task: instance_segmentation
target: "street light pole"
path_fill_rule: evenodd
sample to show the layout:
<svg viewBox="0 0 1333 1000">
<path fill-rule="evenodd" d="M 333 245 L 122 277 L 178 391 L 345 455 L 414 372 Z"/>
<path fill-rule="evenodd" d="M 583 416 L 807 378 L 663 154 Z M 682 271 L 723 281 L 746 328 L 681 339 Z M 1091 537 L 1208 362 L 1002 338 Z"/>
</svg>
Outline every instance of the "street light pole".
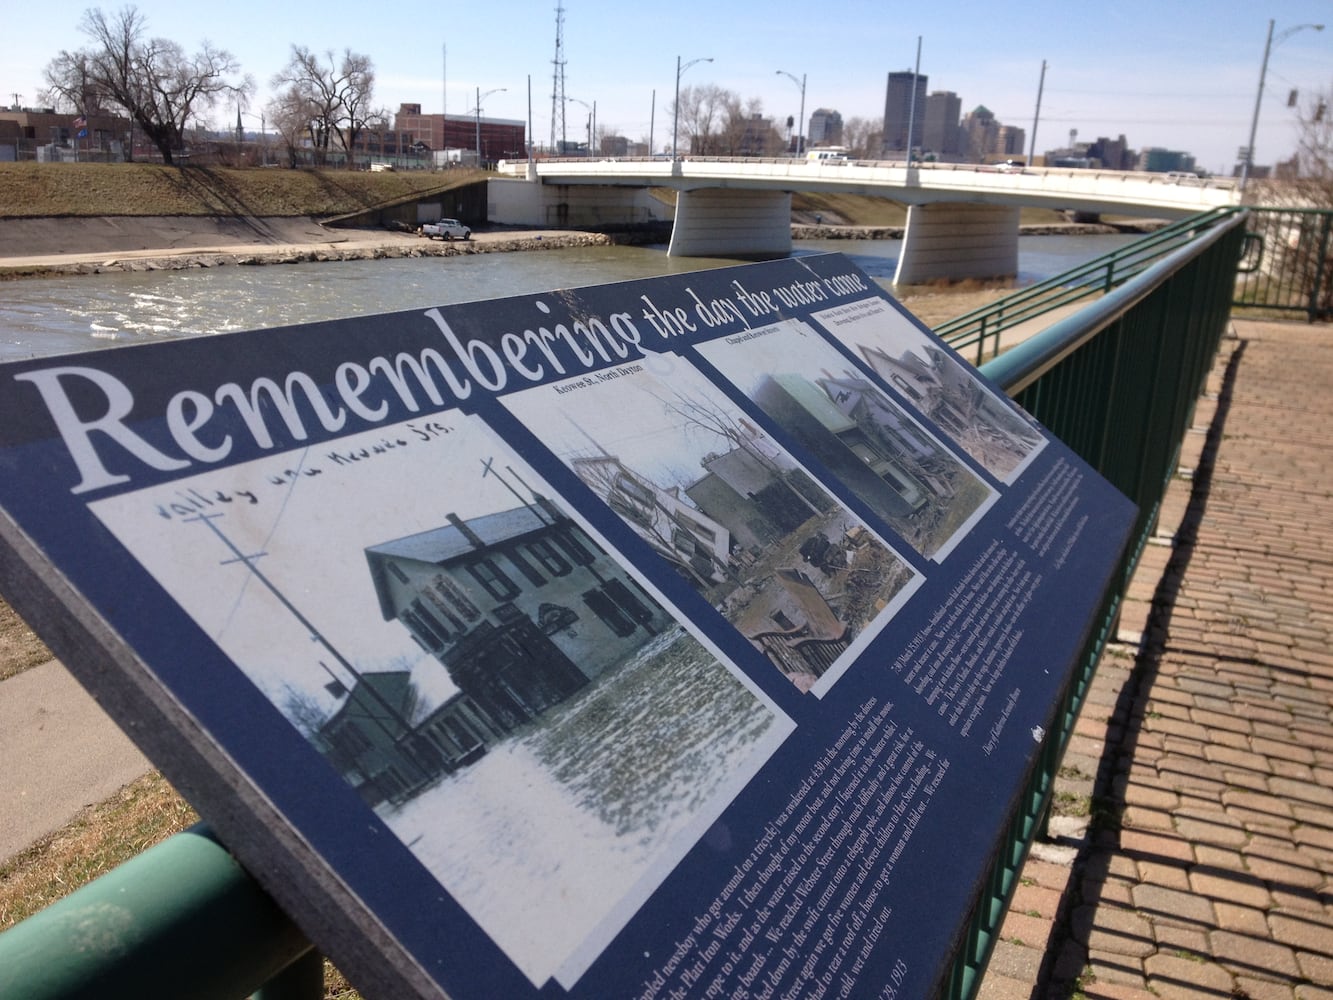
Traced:
<svg viewBox="0 0 1333 1000">
<path fill-rule="evenodd" d="M 803 134 L 806 85 L 806 75 L 802 74 L 799 80 L 791 73 L 779 69 L 776 74 L 786 76 L 794 82 L 799 87 L 801 95 L 800 106 L 800 115 L 798 119 L 797 141 L 794 155 L 798 156 L 803 154 Z"/>
<path fill-rule="evenodd" d="M 680 79 L 683 73 L 698 62 L 713 62 L 713 57 L 705 57 L 697 58 L 683 65 L 678 54 L 675 87 L 675 101 L 673 109 L 673 123 L 672 158 L 673 162 L 678 158 L 677 151 Z"/>
<path fill-rule="evenodd" d="M 582 105 L 588 112 L 587 124 L 586 128 L 588 139 L 585 156 L 592 157 L 592 145 L 593 131 L 595 124 L 595 102 L 591 105 L 586 102 L 576 97 L 566 96 L 565 101 L 573 101 Z"/>
<path fill-rule="evenodd" d="M 1238 187 L 1240 191 L 1244 191 L 1253 164 L 1255 143 L 1268 62 L 1272 48 L 1297 32 L 1307 28 L 1321 32 L 1324 28 L 1324 24 L 1301 24 L 1285 30 L 1274 39 L 1275 21 L 1270 18 L 1264 51 L 1249 139 L 1242 162 L 1241 174 Z"/>
<path fill-rule="evenodd" d="M 478 159 L 478 167 L 482 166 L 483 158 L 482 153 L 481 140 L 480 119 L 482 103 L 483 99 L 495 93 L 506 91 L 508 88 L 495 88 L 483 94 L 476 87 L 475 129 L 476 128 L 475 136 Z"/>
</svg>

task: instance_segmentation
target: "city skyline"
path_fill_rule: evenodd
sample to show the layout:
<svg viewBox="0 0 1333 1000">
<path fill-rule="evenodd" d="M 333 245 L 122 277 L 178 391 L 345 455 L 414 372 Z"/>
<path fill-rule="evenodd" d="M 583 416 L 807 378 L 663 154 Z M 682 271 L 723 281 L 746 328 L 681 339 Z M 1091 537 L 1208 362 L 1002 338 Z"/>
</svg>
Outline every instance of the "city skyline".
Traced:
<svg viewBox="0 0 1333 1000">
<path fill-rule="evenodd" d="M 1156 5 L 1137 0 L 1108 7 L 1092 21 L 1084 8 L 1043 2 L 1004 10 L 967 2 L 895 16 L 867 2 L 849 0 L 819 7 L 819 33 L 798 19 L 805 8 L 792 4 L 779 13 L 750 1 L 722 7 L 683 0 L 650 18 L 633 7 L 580 0 L 500 0 L 491 4 L 443 7 L 410 2 L 396 6 L 394 19 L 367 19 L 363 8 L 340 2 L 259 7 L 249 0 L 210 10 L 144 0 L 136 4 L 153 35 L 173 40 L 192 53 L 205 39 L 231 52 L 257 84 L 246 127 L 258 127 L 272 76 L 287 63 L 293 43 L 318 51 L 350 49 L 370 56 L 376 68 L 375 103 L 393 114 L 401 103 L 420 103 L 426 113 L 473 114 L 480 94 L 483 116 L 530 121 L 533 141 L 543 144 L 551 129 L 557 2 L 563 5 L 563 50 L 567 129 L 584 127 L 594 105 L 598 127 L 636 141 L 651 135 L 658 151 L 670 142 L 677 58 L 681 59 L 680 87 L 715 85 L 761 103 L 763 114 L 778 123 L 821 108 L 882 122 L 887 75 L 914 69 L 918 41 L 930 89 L 957 92 L 965 113 L 983 104 L 1002 122 L 1032 132 L 1043 60 L 1047 66 L 1036 135 L 1036 152 L 1067 146 L 1075 129 L 1080 142 L 1124 134 L 1133 148 L 1164 147 L 1192 152 L 1201 169 L 1229 174 L 1249 136 L 1270 17 L 1276 22 L 1255 144 L 1255 163 L 1272 164 L 1290 157 L 1296 145 L 1296 113 L 1286 103 L 1293 88 L 1304 97 L 1333 84 L 1333 28 L 1318 33 L 1300 26 L 1333 19 L 1326 2 L 1286 0 L 1253 7 L 1233 0 Z M 38 106 L 45 67 L 59 52 L 88 44 L 77 25 L 88 3 L 59 3 L 14 11 L 7 23 L 23 45 L 12 48 L 0 81 L 0 103 Z M 235 108 L 214 113 L 213 126 L 234 124 Z"/>
</svg>

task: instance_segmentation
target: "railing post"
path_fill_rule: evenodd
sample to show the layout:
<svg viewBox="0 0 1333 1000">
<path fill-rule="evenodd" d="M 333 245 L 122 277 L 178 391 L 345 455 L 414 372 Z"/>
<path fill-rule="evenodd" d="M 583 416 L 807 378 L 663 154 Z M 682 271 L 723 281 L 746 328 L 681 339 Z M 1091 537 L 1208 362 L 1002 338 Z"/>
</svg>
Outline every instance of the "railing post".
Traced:
<svg viewBox="0 0 1333 1000">
<path fill-rule="evenodd" d="M 1330 235 L 1330 229 L 1333 225 L 1333 215 L 1325 214 L 1322 219 L 1323 223 L 1318 252 L 1314 264 L 1314 269 L 1308 301 L 1307 312 L 1307 321 L 1312 323 L 1317 319 L 1321 318 L 1320 297 L 1326 275 L 1330 273 L 1328 262 Z"/>
</svg>

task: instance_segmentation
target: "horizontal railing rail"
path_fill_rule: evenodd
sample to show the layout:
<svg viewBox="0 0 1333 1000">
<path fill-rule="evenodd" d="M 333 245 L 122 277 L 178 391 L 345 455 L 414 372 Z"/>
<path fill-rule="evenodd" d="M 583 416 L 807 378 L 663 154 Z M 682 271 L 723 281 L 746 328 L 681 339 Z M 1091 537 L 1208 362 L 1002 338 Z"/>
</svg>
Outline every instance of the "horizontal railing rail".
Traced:
<svg viewBox="0 0 1333 1000">
<path fill-rule="evenodd" d="M 1132 548 L 1106 595 L 1100 620 L 1091 631 L 1059 716 L 1061 730 L 1043 743 L 1043 755 L 1018 799 L 978 897 L 942 996 L 962 1000 L 975 996 L 1028 849 L 1041 830 L 1061 757 L 1139 551 L 1153 525 L 1207 371 L 1225 327 L 1244 233 L 1244 216 L 1234 214 L 1103 297 L 983 367 L 984 372 L 1140 506 Z M 203 827 L 170 838 L 0 935 L 0 996 L 35 1000 L 162 995 L 167 983 L 172 997 L 231 1000 L 252 993 L 257 1000 L 317 1000 L 322 994 L 322 960 L 292 922 Z"/>
<path fill-rule="evenodd" d="M 1196 238 L 1200 233 L 1233 218 L 1237 209 L 1223 208 L 1199 214 L 1175 222 L 1149 235 L 1051 278 L 1019 290 L 996 301 L 963 314 L 937 327 L 936 333 L 979 366 L 999 353 L 1004 332 L 1061 307 L 1100 296 L 1140 274 L 1161 259 Z"/>
</svg>

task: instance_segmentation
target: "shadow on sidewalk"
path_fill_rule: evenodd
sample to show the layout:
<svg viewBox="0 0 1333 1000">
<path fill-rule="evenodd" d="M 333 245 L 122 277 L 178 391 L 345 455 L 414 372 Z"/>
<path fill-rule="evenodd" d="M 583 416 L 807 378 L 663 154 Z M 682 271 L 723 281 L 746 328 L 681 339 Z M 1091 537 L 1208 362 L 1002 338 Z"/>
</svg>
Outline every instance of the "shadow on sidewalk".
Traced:
<svg viewBox="0 0 1333 1000">
<path fill-rule="evenodd" d="M 1172 537 L 1173 551 L 1154 590 L 1149 614 L 1131 672 L 1120 691 L 1108 722 L 1104 746 L 1093 789 L 1091 822 L 1074 863 L 1067 890 L 1062 898 L 1031 997 L 1035 1000 L 1068 1000 L 1077 995 L 1086 995 L 1087 987 L 1079 979 L 1088 963 L 1088 939 L 1092 928 L 1091 913 L 1100 904 L 1114 855 L 1120 851 L 1122 817 L 1126 807 L 1124 781 L 1136 753 L 1145 710 L 1166 649 L 1169 630 L 1184 576 L 1195 552 L 1198 535 L 1211 490 L 1215 462 L 1231 406 L 1237 373 L 1248 343 L 1242 338 L 1233 349 L 1222 378 L 1216 407 L 1192 480 L 1186 510 Z M 1159 864 L 1181 866 L 1180 858 L 1160 856 Z M 1126 976 L 1139 976 L 1139 968 L 1126 968 Z M 1215 874 L 1232 878 L 1235 874 L 1218 869 Z"/>
</svg>

